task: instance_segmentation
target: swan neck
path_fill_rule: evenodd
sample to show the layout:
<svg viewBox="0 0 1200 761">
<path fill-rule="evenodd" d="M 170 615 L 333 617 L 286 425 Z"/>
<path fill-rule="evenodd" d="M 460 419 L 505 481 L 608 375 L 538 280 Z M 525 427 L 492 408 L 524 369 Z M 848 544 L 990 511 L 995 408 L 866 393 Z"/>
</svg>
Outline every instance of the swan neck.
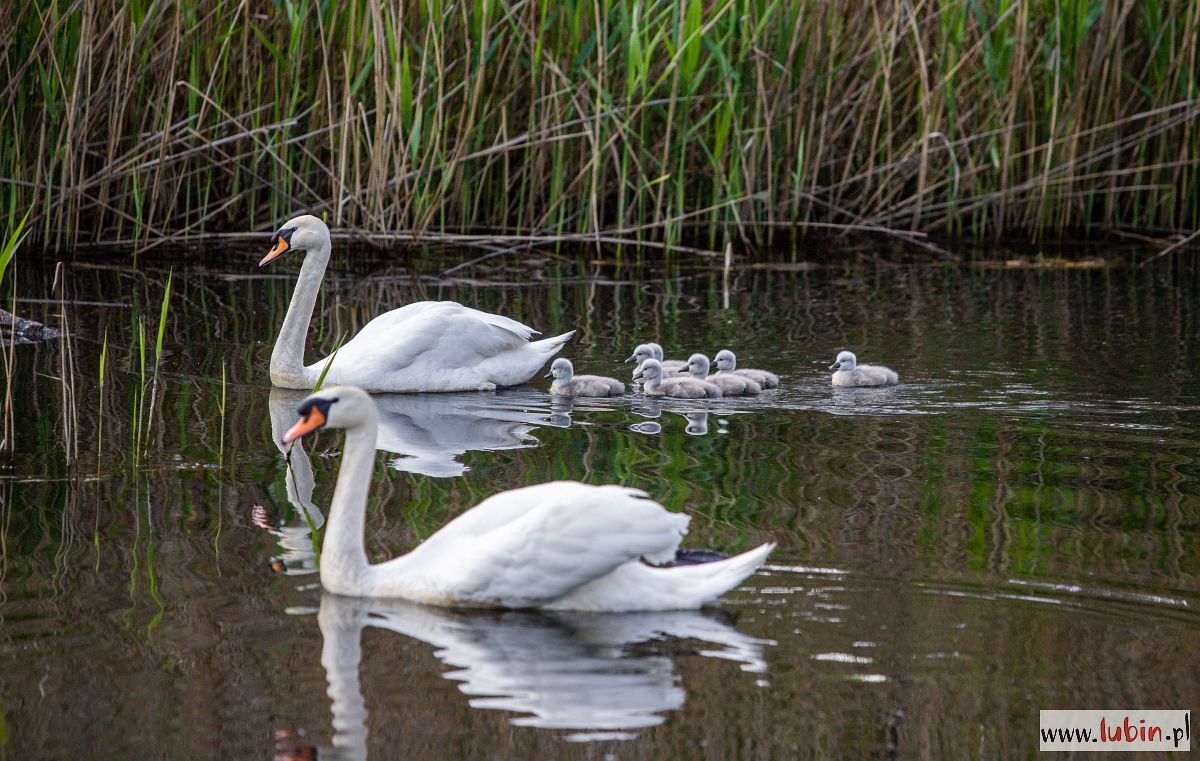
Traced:
<svg viewBox="0 0 1200 761">
<path fill-rule="evenodd" d="M 328 590 L 339 594 L 364 596 L 370 594 L 366 587 L 369 567 L 364 544 L 365 511 L 374 463 L 377 423 L 372 419 L 347 430 L 345 446 L 324 538 L 320 561 L 321 584 Z"/>
<path fill-rule="evenodd" d="M 310 388 L 315 382 L 315 378 L 308 378 L 304 362 L 304 343 L 330 255 L 331 245 L 327 238 L 323 243 L 307 252 L 285 317 L 271 357 L 270 370 L 272 381 L 277 384 L 289 387 Z"/>
</svg>

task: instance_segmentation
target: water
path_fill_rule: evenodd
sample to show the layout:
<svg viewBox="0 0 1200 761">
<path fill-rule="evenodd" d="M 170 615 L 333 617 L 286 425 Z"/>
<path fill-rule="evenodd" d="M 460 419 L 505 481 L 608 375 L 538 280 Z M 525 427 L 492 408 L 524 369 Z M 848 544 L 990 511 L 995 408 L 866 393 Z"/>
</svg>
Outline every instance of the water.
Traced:
<svg viewBox="0 0 1200 761">
<path fill-rule="evenodd" d="M 1046 268 L 975 266 L 795 266 L 741 271 L 729 281 L 702 264 L 668 269 L 548 259 L 472 272 L 469 281 L 436 278 L 445 261 L 419 258 L 392 270 L 346 253 L 337 258 L 309 344 L 325 348 L 383 308 L 419 298 L 448 298 L 513 316 L 550 334 L 580 328 L 568 351 L 578 371 L 629 376 L 623 360 L 637 342 L 657 337 L 673 356 L 734 346 L 742 364 L 779 371 L 785 387 L 756 400 L 657 403 L 638 398 L 554 403 L 536 386 L 493 394 L 380 397 L 384 421 L 368 518 L 368 548 L 377 560 L 404 549 L 495 490 L 560 478 L 634 485 L 693 517 L 690 543 L 734 552 L 771 539 L 781 544 L 769 567 L 711 611 L 621 616 L 451 611 L 323 597 L 316 582 L 313 539 L 332 491 L 341 439 L 323 432 L 287 464 L 273 441 L 302 394 L 267 389 L 266 364 L 293 280 L 295 263 L 260 273 L 252 255 L 216 259 L 180 255 L 129 268 L 83 262 L 54 269 L 21 264 L 20 297 L 18 312 L 67 329 L 70 339 L 14 349 L 11 445 L 0 472 L 0 758 L 298 757 L 318 747 L 322 758 L 1009 758 L 1035 755 L 1038 708 L 1193 708 L 1200 695 L 1200 268 L 1181 259 L 1154 267 Z M 831 389 L 826 368 L 840 347 L 897 369 L 904 384 L 894 389 Z M 166 267 L 175 265 L 158 384 L 150 382 Z M 137 321 L 144 320 L 147 381 L 141 379 Z M 107 335 L 103 393 L 97 371 Z"/>
</svg>

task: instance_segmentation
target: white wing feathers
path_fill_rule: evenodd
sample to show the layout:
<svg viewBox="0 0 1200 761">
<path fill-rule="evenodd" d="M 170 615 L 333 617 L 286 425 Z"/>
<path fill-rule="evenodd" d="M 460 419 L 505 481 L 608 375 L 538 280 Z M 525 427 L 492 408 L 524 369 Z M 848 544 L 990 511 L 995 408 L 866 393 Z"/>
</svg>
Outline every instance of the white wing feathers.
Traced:
<svg viewBox="0 0 1200 761">
<path fill-rule="evenodd" d="M 410 568 L 418 568 L 429 599 L 445 598 L 487 604 L 502 603 L 508 607 L 535 606 L 557 599 L 573 589 L 609 573 L 621 565 L 642 558 L 658 564 L 672 560 L 690 522 L 687 516 L 670 512 L 637 490 L 614 486 L 595 487 L 571 482 L 555 482 L 510 491 L 494 496 L 453 521 L 403 559 Z"/>
<path fill-rule="evenodd" d="M 385 373 L 397 372 L 418 363 L 424 372 L 432 373 L 444 367 L 473 366 L 509 351 L 527 348 L 529 339 L 538 332 L 510 318 L 487 313 L 452 302 L 421 302 L 402 307 L 379 316 L 367 323 L 354 338 L 341 348 L 335 370 L 361 362 L 369 365 L 379 365 Z"/>
</svg>

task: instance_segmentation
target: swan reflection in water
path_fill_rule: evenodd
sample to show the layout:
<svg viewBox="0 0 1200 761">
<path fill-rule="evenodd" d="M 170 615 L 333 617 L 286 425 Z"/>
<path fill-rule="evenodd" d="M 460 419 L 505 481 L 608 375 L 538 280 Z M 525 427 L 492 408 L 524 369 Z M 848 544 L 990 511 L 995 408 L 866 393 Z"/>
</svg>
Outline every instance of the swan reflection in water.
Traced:
<svg viewBox="0 0 1200 761">
<path fill-rule="evenodd" d="M 699 436 L 707 435 L 709 431 L 709 410 L 706 402 L 671 402 L 665 407 L 661 401 L 647 397 L 639 405 L 634 407 L 633 411 L 640 416 L 654 420 L 660 419 L 664 411 L 683 417 L 686 422 L 684 430 L 688 435 Z M 631 425 L 629 429 L 637 433 L 652 434 L 662 433 L 662 425 L 656 422 L 639 422 Z"/>
<path fill-rule="evenodd" d="M 742 671 L 764 673 L 763 647 L 774 643 L 741 634 L 716 611 L 691 611 L 627 614 L 595 614 L 531 611 L 468 611 L 429 607 L 397 600 L 367 600 L 322 593 L 318 619 L 323 641 L 321 661 L 325 669 L 332 706 L 335 758 L 362 760 L 367 758 L 368 714 L 359 680 L 362 631 L 369 625 L 424 642 L 436 648 L 434 655 L 451 670 L 442 675 L 456 683 L 472 708 L 517 713 L 510 721 L 517 726 L 566 731 L 568 740 L 585 741 L 628 739 L 637 735 L 633 731 L 665 722 L 663 713 L 681 708 L 686 697 L 670 655 L 650 653 L 634 645 L 678 639 L 711 643 L 712 647 L 699 649 L 698 655 L 738 662 Z M 394 711 L 379 721 L 400 721 Z"/>
</svg>

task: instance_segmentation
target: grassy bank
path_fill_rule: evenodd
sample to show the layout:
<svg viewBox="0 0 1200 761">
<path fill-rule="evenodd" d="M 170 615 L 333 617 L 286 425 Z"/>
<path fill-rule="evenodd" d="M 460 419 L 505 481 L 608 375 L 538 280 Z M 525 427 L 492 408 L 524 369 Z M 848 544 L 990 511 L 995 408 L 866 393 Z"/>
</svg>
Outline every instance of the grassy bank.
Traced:
<svg viewBox="0 0 1200 761">
<path fill-rule="evenodd" d="M 326 213 L 336 225 L 406 237 L 463 234 L 654 240 L 718 248 L 727 237 L 766 244 L 811 230 L 886 229 L 889 235 L 1013 236 L 1132 230 L 1159 234 L 1200 228 L 1200 3 L 1196 0 L 938 0 L 883 3 L 746 0 L 653 0 L 637 3 L 541 3 L 497 0 L 199 3 L 34 0 L 15 6 L 15 22 L 0 30 L 0 213 L 12 220 L 34 207 L 33 235 L 52 247 L 107 240 L 144 244 L 214 232 L 270 228 L 300 209 Z"/>
</svg>

